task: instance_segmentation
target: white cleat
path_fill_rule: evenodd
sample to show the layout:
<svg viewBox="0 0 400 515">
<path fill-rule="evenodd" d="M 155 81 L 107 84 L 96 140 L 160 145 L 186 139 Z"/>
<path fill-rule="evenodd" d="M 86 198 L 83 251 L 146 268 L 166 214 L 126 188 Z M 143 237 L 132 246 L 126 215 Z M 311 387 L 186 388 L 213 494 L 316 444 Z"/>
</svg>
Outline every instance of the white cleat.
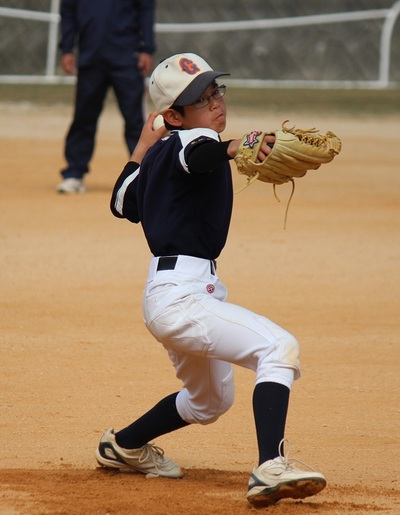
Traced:
<svg viewBox="0 0 400 515">
<path fill-rule="evenodd" d="M 250 503 L 256 507 L 268 506 L 275 503 L 284 498 L 302 499 L 317 494 L 326 487 L 326 478 L 320 473 L 315 471 L 310 467 L 297 460 L 290 460 L 282 455 L 279 449 L 280 456 L 274 459 L 265 462 L 253 470 L 249 480 L 247 498 Z M 308 471 L 301 470 L 294 464 L 300 464 L 308 468 Z M 283 439 L 280 445 L 280 449 L 284 441 Z"/>
<path fill-rule="evenodd" d="M 108 429 L 101 438 L 98 448 L 96 450 L 96 459 L 100 465 L 107 468 L 118 469 L 122 471 L 133 471 L 145 474 L 148 477 L 165 477 L 178 479 L 184 476 L 181 468 L 164 455 L 164 451 L 158 447 L 149 443 L 138 449 L 125 449 L 120 447 L 116 442 L 114 431 L 113 429 Z"/>
<path fill-rule="evenodd" d="M 70 194 L 81 193 L 85 192 L 86 190 L 85 186 L 82 179 L 74 178 L 67 178 L 62 181 L 57 187 L 56 191 L 60 193 Z"/>
</svg>

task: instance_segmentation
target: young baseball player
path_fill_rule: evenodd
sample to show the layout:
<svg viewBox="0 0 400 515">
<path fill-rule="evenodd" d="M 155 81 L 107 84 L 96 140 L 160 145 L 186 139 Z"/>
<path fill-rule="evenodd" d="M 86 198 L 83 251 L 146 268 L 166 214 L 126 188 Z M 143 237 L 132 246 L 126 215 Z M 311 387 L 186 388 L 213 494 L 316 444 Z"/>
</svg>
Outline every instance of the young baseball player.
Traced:
<svg viewBox="0 0 400 515">
<path fill-rule="evenodd" d="M 218 275 L 216 262 L 226 242 L 231 216 L 233 197 L 232 178 L 229 162 L 236 154 L 241 139 L 221 141 L 220 135 L 226 127 L 225 87 L 216 80 L 229 73 L 215 71 L 200 57 L 194 54 L 177 54 L 161 62 L 150 77 L 149 92 L 157 111 L 164 117 L 165 127 L 154 131 L 150 128 L 156 114 L 151 115 L 144 128 L 138 145 L 117 181 L 111 198 L 111 209 L 114 215 L 141 224 L 150 249 L 153 255 L 143 296 L 143 309 L 145 324 L 154 337 L 165 347 L 182 385 L 182 389 L 167 396 L 135 422 L 118 432 L 108 429 L 103 436 L 96 451 L 97 462 L 104 467 L 133 470 L 151 476 L 178 478 L 184 476 L 181 468 L 165 456 L 162 450 L 149 442 L 162 435 L 192 424 L 209 424 L 214 422 L 232 406 L 235 397 L 232 363 L 252 370 L 255 374 L 253 408 L 259 453 L 258 462 L 249 478 L 247 500 L 255 506 L 269 505 L 283 498 L 303 498 L 314 495 L 326 486 L 324 475 L 313 470 L 303 471 L 284 455 L 284 433 L 291 385 L 300 376 L 298 343 L 292 335 L 268 319 L 239 306 L 226 302 L 227 290 Z M 266 136 L 258 158 L 264 159 L 274 141 L 274 135 Z M 171 132 L 165 136 L 165 128 Z"/>
</svg>

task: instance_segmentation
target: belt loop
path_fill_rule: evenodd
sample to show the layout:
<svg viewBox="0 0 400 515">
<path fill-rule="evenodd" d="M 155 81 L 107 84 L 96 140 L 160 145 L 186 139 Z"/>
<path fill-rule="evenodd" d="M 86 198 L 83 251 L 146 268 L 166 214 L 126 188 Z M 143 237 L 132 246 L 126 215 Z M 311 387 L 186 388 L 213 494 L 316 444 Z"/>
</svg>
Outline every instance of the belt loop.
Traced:
<svg viewBox="0 0 400 515">
<path fill-rule="evenodd" d="M 216 275 L 216 261 L 214 260 L 210 260 L 210 269 L 211 275 Z"/>
<path fill-rule="evenodd" d="M 168 270 L 174 270 L 177 262 L 178 258 L 177 256 L 163 256 L 158 259 L 157 271 Z"/>
</svg>

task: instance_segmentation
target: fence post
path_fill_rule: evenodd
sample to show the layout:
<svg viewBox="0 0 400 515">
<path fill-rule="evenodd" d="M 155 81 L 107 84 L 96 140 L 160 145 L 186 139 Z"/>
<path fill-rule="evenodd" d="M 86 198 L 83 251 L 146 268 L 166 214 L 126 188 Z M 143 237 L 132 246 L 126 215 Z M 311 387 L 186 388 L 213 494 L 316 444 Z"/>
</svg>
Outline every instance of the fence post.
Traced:
<svg viewBox="0 0 400 515">
<path fill-rule="evenodd" d="M 49 22 L 49 35 L 47 45 L 46 71 L 45 73 L 46 77 L 52 77 L 55 75 L 57 54 L 58 42 L 59 11 L 60 4 L 60 0 L 51 0 L 50 12 L 52 16 Z"/>
<path fill-rule="evenodd" d="M 394 27 L 400 13 L 400 1 L 397 1 L 389 10 L 388 14 L 386 15 L 381 34 L 380 57 L 379 80 L 386 88 L 389 85 L 390 79 L 390 61 L 391 43 Z"/>
</svg>

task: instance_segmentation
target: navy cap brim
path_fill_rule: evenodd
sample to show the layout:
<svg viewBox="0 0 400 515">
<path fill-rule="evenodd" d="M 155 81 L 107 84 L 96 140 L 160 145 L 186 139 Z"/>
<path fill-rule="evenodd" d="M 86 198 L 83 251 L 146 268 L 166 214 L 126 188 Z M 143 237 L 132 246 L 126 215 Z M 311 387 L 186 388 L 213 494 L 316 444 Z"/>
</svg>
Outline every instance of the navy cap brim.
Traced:
<svg viewBox="0 0 400 515">
<path fill-rule="evenodd" d="M 213 82 L 217 77 L 230 75 L 229 73 L 216 71 L 206 71 L 197 76 L 185 89 L 178 97 L 175 101 L 173 105 L 179 106 L 183 106 L 190 105 L 197 101 L 202 96 L 204 92 Z"/>
</svg>

